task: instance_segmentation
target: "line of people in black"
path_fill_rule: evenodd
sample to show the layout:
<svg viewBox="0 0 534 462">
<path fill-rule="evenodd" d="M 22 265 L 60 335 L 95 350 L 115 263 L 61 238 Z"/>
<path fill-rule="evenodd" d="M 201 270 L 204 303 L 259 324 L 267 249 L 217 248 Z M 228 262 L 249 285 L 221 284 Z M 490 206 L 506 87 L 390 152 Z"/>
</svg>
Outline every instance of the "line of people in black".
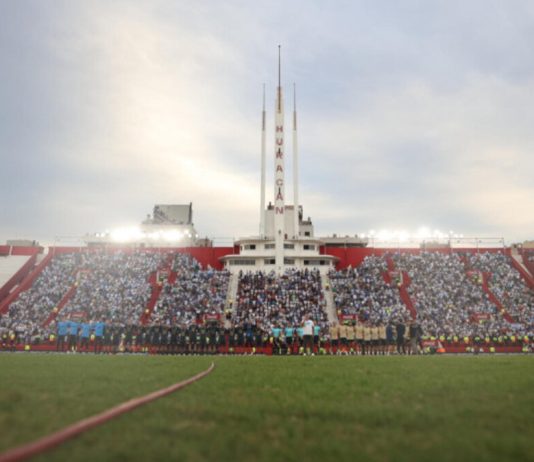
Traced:
<svg viewBox="0 0 534 462">
<path fill-rule="evenodd" d="M 65 346 L 69 345 L 67 351 L 120 353 L 121 352 L 144 352 L 149 350 L 161 353 L 174 354 L 214 354 L 218 352 L 220 347 L 229 347 L 229 353 L 236 347 L 261 347 L 266 346 L 269 340 L 269 334 L 254 325 L 248 324 L 233 328 L 223 328 L 219 322 L 208 322 L 204 324 L 177 325 L 170 327 L 165 326 L 115 325 L 105 325 L 103 335 L 98 349 L 91 344 L 87 345 L 81 328 L 76 335 L 71 332 L 67 334 L 58 331 L 56 340 L 58 351 L 65 351 Z M 88 341 L 95 342 L 95 338 L 93 334 Z"/>
</svg>

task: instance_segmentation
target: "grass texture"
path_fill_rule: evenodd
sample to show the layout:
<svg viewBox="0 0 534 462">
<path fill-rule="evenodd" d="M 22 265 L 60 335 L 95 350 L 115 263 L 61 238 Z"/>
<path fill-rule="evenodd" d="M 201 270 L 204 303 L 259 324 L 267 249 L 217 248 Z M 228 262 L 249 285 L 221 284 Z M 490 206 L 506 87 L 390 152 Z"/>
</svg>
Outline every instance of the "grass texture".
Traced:
<svg viewBox="0 0 534 462">
<path fill-rule="evenodd" d="M 175 383 L 205 369 L 214 361 L 217 367 L 212 374 L 187 388 L 147 405 L 88 432 L 33 460 L 38 461 L 138 461 L 161 460 L 212 461 L 506 461 L 534 460 L 534 358 L 528 356 L 459 357 L 448 356 L 408 357 L 231 357 L 109 356 L 39 354 L 0 354 L 0 451 L 28 442 L 124 401 Z"/>
</svg>

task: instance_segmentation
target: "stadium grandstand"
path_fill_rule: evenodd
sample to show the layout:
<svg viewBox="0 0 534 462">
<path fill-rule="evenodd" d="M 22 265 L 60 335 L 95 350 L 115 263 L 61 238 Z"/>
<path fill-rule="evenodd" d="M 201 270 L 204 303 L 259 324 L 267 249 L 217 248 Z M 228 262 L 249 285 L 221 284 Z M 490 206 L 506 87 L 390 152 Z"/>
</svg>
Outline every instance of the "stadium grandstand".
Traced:
<svg viewBox="0 0 534 462">
<path fill-rule="evenodd" d="M 302 326 L 306 318 L 312 319 L 317 327 L 315 351 L 334 352 L 332 326 L 405 325 L 407 329 L 414 324 L 421 328 L 418 337 L 419 351 L 439 350 L 461 352 L 472 350 L 522 352 L 533 340 L 534 304 L 533 280 L 527 268 L 532 262 L 532 251 L 520 250 L 519 261 L 510 248 L 437 250 L 368 248 L 325 248 L 319 250 L 339 255 L 337 267 L 323 273 L 317 269 L 288 269 L 282 274 L 260 270 L 233 273 L 224 268 L 217 253 L 208 247 L 185 249 L 154 248 L 140 249 L 80 247 L 53 248 L 29 269 L 19 268 L 18 283 L 2 296 L 0 328 L 3 349 L 57 350 L 59 337 L 66 336 L 60 348 L 66 350 L 69 342 L 73 350 L 94 351 L 97 343 L 105 351 L 241 352 L 276 353 L 276 346 L 282 345 L 297 354 L 303 345 Z M 16 247 L 11 252 L 31 254 L 30 248 Z M 96 324 L 105 326 L 97 339 Z"/>
<path fill-rule="evenodd" d="M 261 171 L 259 235 L 240 238 L 228 246 L 214 246 L 212 239 L 199 237 L 193 223 L 193 204 L 157 204 L 138 228 L 123 229 L 86 236 L 84 245 L 69 247 L 51 246 L 46 251 L 35 242 L 9 242 L 0 248 L 0 337 L 3 350 L 44 350 L 114 352 L 209 353 L 302 353 L 304 347 L 317 353 L 412 352 L 530 352 L 534 331 L 534 250 L 531 243 L 506 248 L 503 238 L 471 239 L 455 234 L 420 233 L 415 247 L 407 237 L 384 232 L 367 235 L 316 237 L 311 217 L 305 218 L 299 199 L 296 98 L 293 102 L 292 133 L 293 203 L 286 200 L 284 105 L 280 76 L 276 93 L 273 202 L 266 203 L 266 129 L 265 94 L 262 115 Z M 306 345 L 307 337 L 313 337 L 312 345 Z M 313 332 L 304 330 L 312 324 Z"/>
</svg>

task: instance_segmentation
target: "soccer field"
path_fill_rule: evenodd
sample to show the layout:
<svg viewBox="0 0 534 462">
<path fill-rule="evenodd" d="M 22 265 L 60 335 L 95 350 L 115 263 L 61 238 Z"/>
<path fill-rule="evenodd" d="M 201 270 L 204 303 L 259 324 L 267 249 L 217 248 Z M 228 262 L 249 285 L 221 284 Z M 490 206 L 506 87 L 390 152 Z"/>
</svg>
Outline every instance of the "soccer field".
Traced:
<svg viewBox="0 0 534 462">
<path fill-rule="evenodd" d="M 217 367 L 212 374 L 186 388 L 96 428 L 33 460 L 122 460 L 126 461 L 171 460 L 291 461 L 358 460 L 485 461 L 534 460 L 534 358 L 522 356 L 465 357 L 195 357 L 58 355 L 52 354 L 1 354 L 0 359 L 0 451 L 37 438 L 124 401 L 172 384 L 206 369 L 214 361 Z"/>
</svg>

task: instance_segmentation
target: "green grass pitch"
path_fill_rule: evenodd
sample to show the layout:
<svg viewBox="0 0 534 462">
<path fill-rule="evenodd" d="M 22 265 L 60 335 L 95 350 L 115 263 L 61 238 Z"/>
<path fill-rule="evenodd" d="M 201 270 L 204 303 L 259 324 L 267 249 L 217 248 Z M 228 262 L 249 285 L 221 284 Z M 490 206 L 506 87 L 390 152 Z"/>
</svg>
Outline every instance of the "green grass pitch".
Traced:
<svg viewBox="0 0 534 462">
<path fill-rule="evenodd" d="M 213 360 L 217 366 L 212 374 L 189 387 L 118 418 L 34 459 L 38 461 L 149 461 L 153 460 L 228 461 L 485 461 L 534 460 L 534 358 L 523 356 L 469 357 L 205 357 L 115 356 L 24 354 L 0 354 L 0 452 L 49 433 L 126 400 L 172 384 L 207 368 Z"/>
</svg>

